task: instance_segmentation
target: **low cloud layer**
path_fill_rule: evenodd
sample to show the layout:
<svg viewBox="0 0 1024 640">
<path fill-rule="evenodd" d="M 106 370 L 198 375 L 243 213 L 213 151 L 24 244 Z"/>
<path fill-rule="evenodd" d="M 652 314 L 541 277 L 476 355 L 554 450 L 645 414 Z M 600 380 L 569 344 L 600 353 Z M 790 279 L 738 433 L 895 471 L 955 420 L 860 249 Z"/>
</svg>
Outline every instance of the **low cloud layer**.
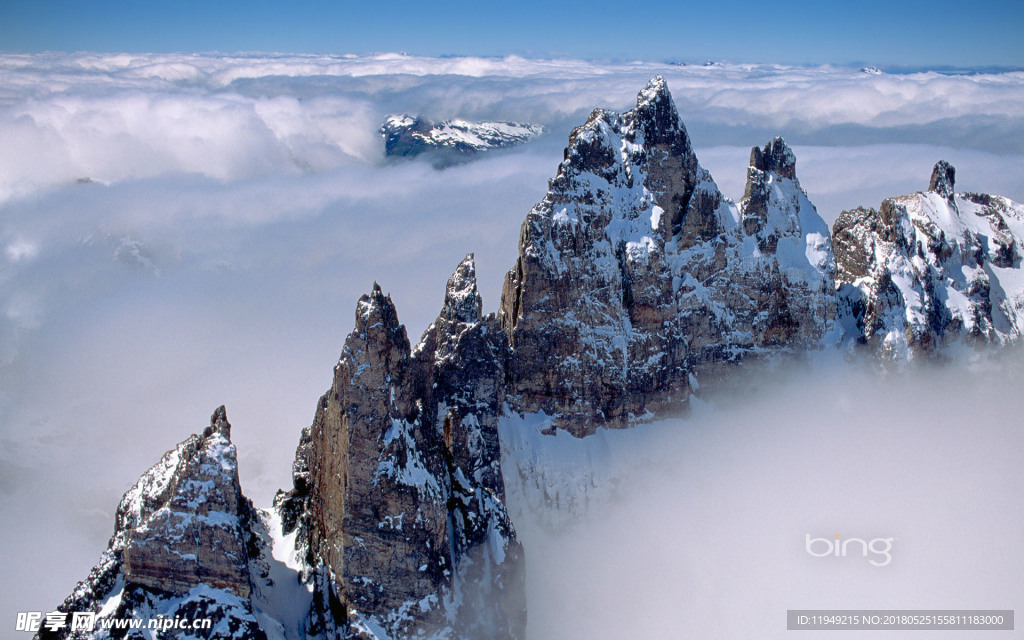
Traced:
<svg viewBox="0 0 1024 640">
<path fill-rule="evenodd" d="M 907 375 L 886 377 L 845 365 L 806 372 L 752 376 L 746 385 L 722 390 L 714 406 L 700 406 L 689 420 L 643 426 L 634 433 L 607 432 L 589 441 L 538 439 L 511 458 L 533 452 L 530 482 L 557 488 L 561 511 L 513 488 L 509 503 L 528 554 L 529 636 L 591 639 L 696 637 L 714 639 L 784 637 L 787 609 L 1014 609 L 1024 586 L 1024 554 L 1017 544 L 1024 517 L 1018 498 L 1024 486 L 1021 455 L 1024 438 L 1014 397 L 1022 362 L 1017 353 L 995 368 L 970 371 L 914 369 Z M 843 557 L 816 557 L 806 552 L 806 537 L 861 539 L 874 545 L 865 557 L 854 540 Z M 573 515 L 565 506 L 570 495 L 587 497 Z M 844 632 L 844 638 L 874 638 L 878 632 Z M 918 632 L 914 637 L 943 638 L 950 632 Z M 832 637 L 831 632 L 800 632 L 812 638 Z M 821 556 L 824 542 L 810 548 Z M 505 468 L 513 487 L 515 471 Z"/>
<path fill-rule="evenodd" d="M 214 407 L 226 402 L 239 452 L 243 488 L 259 505 L 268 506 L 274 490 L 289 483 L 290 463 L 301 428 L 309 424 L 353 319 L 356 300 L 377 281 L 391 294 L 414 342 L 440 309 L 446 277 L 466 253 L 475 252 L 485 310 L 496 310 L 503 274 L 514 262 L 520 224 L 558 167 L 568 133 L 595 106 L 626 110 L 650 76 L 664 73 L 704 164 L 731 198 L 741 197 L 749 149 L 781 133 L 796 147 L 799 178 L 824 217 L 926 187 L 932 164 L 941 157 L 956 164 L 959 189 L 994 192 L 1022 200 L 1024 75 L 1012 73 L 948 76 L 931 73 L 877 76 L 853 69 L 735 66 L 690 67 L 648 63 L 606 65 L 568 60 L 422 58 L 394 55 L 362 56 L 0 55 L 0 511 L 4 520 L 0 541 L 12 554 L 0 585 L 1 620 L 15 610 L 49 610 L 87 573 L 106 544 L 118 498 L 161 453 L 203 426 Z M 387 114 L 403 112 L 443 118 L 514 120 L 544 124 L 549 134 L 528 145 L 440 171 L 421 161 L 387 162 L 376 129 Z"/>
</svg>

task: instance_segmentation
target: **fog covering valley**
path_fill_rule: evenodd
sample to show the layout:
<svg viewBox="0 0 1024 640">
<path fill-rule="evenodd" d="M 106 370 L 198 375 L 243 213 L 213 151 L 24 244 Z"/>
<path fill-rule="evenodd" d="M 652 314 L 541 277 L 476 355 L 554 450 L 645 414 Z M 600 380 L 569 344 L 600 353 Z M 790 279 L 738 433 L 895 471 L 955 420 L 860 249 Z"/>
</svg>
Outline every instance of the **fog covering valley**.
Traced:
<svg viewBox="0 0 1024 640">
<path fill-rule="evenodd" d="M 657 422 L 628 431 L 605 431 L 579 441 L 561 433 L 552 439 L 513 419 L 503 425 L 503 443 L 528 461 L 525 481 L 506 468 L 511 513 L 527 553 L 529 637 L 594 638 L 782 638 L 794 633 L 812 638 L 834 638 L 836 631 L 786 631 L 787 609 L 1018 609 L 1024 588 L 1024 553 L 1019 548 L 1019 531 L 1024 523 L 1021 406 L 1016 396 L 1022 370 L 1019 352 L 998 363 L 960 368 L 915 368 L 910 376 L 879 377 L 875 371 L 838 363 L 756 372 L 725 392 L 735 395 L 727 403 L 698 404 L 689 420 Z M 846 557 L 813 557 L 805 552 L 806 536 L 831 539 L 837 532 L 845 538 L 893 539 L 888 557 L 852 545 Z M 842 631 L 843 638 L 899 637 L 902 632 Z M 949 631 L 914 631 L 914 638 L 949 638 Z M 957 631 L 957 637 L 983 637 L 982 632 Z M 542 508 L 546 500 L 556 501 L 559 509 Z"/>
<path fill-rule="evenodd" d="M 0 620 L 13 621 L 15 611 L 51 611 L 87 573 L 106 545 L 119 497 L 162 453 L 204 426 L 213 408 L 226 403 L 244 492 L 263 508 L 289 479 L 300 428 L 309 424 L 353 320 L 356 300 L 377 281 L 392 297 L 414 343 L 440 310 L 446 278 L 466 253 L 475 252 L 485 312 L 497 309 L 504 272 L 514 263 L 520 223 L 556 171 L 569 132 L 595 107 L 626 110 L 651 76 L 664 74 L 701 161 L 728 197 L 741 198 L 750 148 L 782 134 L 797 153 L 797 177 L 830 224 L 841 210 L 926 188 L 933 163 L 942 157 L 957 167 L 957 190 L 995 193 L 1024 202 L 1024 72 L 867 74 L 856 68 L 721 64 L 706 66 L 502 58 L 43 54 L 0 56 L 0 504 L 5 565 L 0 587 Z M 1016 540 L 1024 522 L 1019 351 L 1013 350 L 994 363 L 965 357 L 942 368 L 887 375 L 826 357 L 806 370 L 751 376 L 695 406 L 692 417 L 576 440 L 535 438 L 536 424 L 506 420 L 502 438 L 521 462 L 535 455 L 541 485 L 517 487 L 511 465 L 509 502 L 527 552 L 531 637 L 677 637 L 681 627 L 705 637 L 782 637 L 787 608 L 1014 608 L 1024 590 L 1024 554 Z M 427 160 L 387 161 L 376 128 L 392 113 L 542 124 L 547 134 L 528 144 L 438 171 Z M 825 536 L 895 537 L 892 564 L 877 568 L 851 558 L 812 558 L 804 552 L 804 535 Z M 557 512 L 537 496 L 561 495 Z"/>
</svg>

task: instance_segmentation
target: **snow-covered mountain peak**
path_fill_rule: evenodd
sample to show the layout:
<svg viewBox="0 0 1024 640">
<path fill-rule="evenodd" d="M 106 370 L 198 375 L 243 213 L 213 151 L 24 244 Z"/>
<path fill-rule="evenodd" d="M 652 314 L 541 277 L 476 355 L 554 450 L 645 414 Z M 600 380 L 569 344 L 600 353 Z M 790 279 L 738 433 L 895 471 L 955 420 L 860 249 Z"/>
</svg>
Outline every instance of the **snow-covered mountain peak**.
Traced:
<svg viewBox="0 0 1024 640">
<path fill-rule="evenodd" d="M 543 200 L 526 216 L 520 236 L 520 258 L 505 280 L 500 317 L 512 347 L 511 370 L 519 408 L 556 415 L 556 424 L 580 436 L 602 424 L 623 426 L 653 413 L 682 411 L 688 398 L 690 380 L 747 357 L 799 346 L 817 348 L 833 328 L 832 265 L 828 229 L 795 179 L 795 156 L 780 137 L 754 153 L 747 198 L 738 207 L 724 198 L 710 174 L 700 166 L 665 81 L 657 77 L 638 95 L 636 108 L 621 114 L 599 109 L 571 133 L 565 157 Z"/>
<path fill-rule="evenodd" d="M 148 619 L 157 615 L 186 617 L 200 609 L 226 631 L 221 637 L 235 639 L 265 639 L 249 597 L 263 576 L 251 574 L 251 563 L 255 563 L 261 551 L 252 545 L 252 531 L 258 516 L 248 499 L 243 496 L 238 479 L 237 457 L 224 406 L 218 408 L 201 435 L 192 435 L 162 457 L 123 497 L 116 512 L 114 534 L 98 564 L 58 609 L 67 612 L 95 612 L 98 618 Z M 75 634 L 65 627 L 54 632 L 40 631 L 40 638 L 107 637 L 102 635 Z M 185 637 L 169 631 L 167 638 Z"/>
<path fill-rule="evenodd" d="M 475 259 L 473 254 L 468 254 L 460 263 L 448 281 L 446 287 L 445 299 L 441 315 L 450 322 L 473 323 L 479 321 L 482 316 L 482 299 L 478 291 L 476 275 Z"/>
<path fill-rule="evenodd" d="M 387 116 L 379 131 L 385 142 L 385 155 L 393 157 L 409 157 L 427 153 L 433 155 L 437 164 L 444 165 L 467 159 L 480 152 L 516 146 L 542 134 L 544 130 L 543 126 L 526 123 L 493 121 L 471 122 L 459 119 L 452 119 L 437 123 L 425 118 L 404 114 Z"/>
<path fill-rule="evenodd" d="M 739 204 L 744 232 L 755 239 L 760 253 L 776 256 L 779 268 L 794 282 L 800 281 L 819 291 L 831 290 L 834 273 L 834 263 L 828 227 L 800 185 L 796 173 L 796 155 L 781 137 L 776 137 L 762 148 L 752 147 L 744 196 Z"/>
<path fill-rule="evenodd" d="M 666 82 L 662 76 L 656 76 L 648 82 L 647 86 L 638 94 L 635 109 L 635 119 L 646 138 L 649 144 L 682 143 L 678 138 L 681 131 L 685 140 L 685 146 L 689 146 L 689 140 L 685 133 L 679 114 Z"/>
<path fill-rule="evenodd" d="M 1017 341 L 1024 332 L 1024 281 L 1020 266 L 1024 235 L 1024 206 L 1004 198 L 982 194 L 955 194 L 954 189 L 955 169 L 942 160 L 935 165 L 928 191 L 885 199 L 877 210 L 861 208 L 842 212 L 833 228 L 836 260 L 843 281 L 848 283 L 839 292 L 848 313 L 846 324 L 860 334 L 860 339 L 887 359 L 899 360 L 941 354 L 945 347 L 961 343 L 979 346 Z"/>
</svg>

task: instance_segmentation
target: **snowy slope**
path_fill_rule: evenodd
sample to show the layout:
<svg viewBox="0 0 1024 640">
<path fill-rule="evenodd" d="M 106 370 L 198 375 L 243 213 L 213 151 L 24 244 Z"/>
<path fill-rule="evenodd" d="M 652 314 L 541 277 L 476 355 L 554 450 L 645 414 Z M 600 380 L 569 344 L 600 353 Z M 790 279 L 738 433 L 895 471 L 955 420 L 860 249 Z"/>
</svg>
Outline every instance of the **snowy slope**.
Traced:
<svg viewBox="0 0 1024 640">
<path fill-rule="evenodd" d="M 879 210 L 859 209 L 843 212 L 834 227 L 837 260 L 843 284 L 840 295 L 847 330 L 887 358 L 904 359 L 926 354 L 936 354 L 953 345 L 1004 345 L 1018 340 L 1024 330 L 1024 272 L 1021 268 L 1021 257 L 1024 253 L 1024 205 L 996 195 L 953 192 L 953 168 L 942 161 L 936 167 L 929 191 L 884 200 Z"/>
<path fill-rule="evenodd" d="M 432 153 L 441 161 L 453 161 L 459 158 L 466 158 L 480 152 L 519 145 L 543 133 L 543 126 L 511 122 L 472 122 L 456 119 L 435 123 L 427 119 L 408 115 L 393 115 L 387 117 L 379 131 L 385 142 L 385 152 L 387 156 L 413 156 L 425 153 Z"/>
</svg>

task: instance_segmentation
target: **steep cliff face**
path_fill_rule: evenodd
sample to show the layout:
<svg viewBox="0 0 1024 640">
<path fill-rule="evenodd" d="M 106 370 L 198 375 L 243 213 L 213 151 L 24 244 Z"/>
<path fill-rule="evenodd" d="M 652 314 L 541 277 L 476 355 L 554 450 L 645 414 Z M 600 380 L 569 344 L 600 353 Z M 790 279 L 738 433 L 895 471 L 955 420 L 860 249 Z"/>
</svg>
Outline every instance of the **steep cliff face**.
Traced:
<svg viewBox="0 0 1024 640">
<path fill-rule="evenodd" d="M 355 328 L 346 341 L 330 392 L 322 398 L 311 431 L 309 456 L 310 512 L 304 531 L 311 567 L 323 564 L 335 582 L 338 597 L 351 614 L 374 615 L 415 611 L 420 624 L 433 630 L 444 625 L 445 619 L 439 594 L 450 587 L 447 520 L 447 496 L 450 490 L 438 452 L 434 430 L 424 425 L 424 406 L 418 401 L 420 381 L 413 375 L 409 341 L 390 299 L 377 286 L 357 304 Z M 397 619 L 379 621 L 395 630 L 411 631 Z"/>
<path fill-rule="evenodd" d="M 263 584 L 265 576 L 249 570 L 251 563 L 255 566 L 260 553 L 252 533 L 257 514 L 239 487 L 235 447 L 230 441 L 230 427 L 223 406 L 214 413 L 210 425 L 199 435 L 193 435 L 170 451 L 125 494 L 117 508 L 114 534 L 99 562 L 59 608 L 59 612 L 97 613 L 97 623 L 90 629 L 71 630 L 70 616 L 65 626 L 55 631 L 41 629 L 38 638 L 110 638 L 112 632 L 102 629 L 102 620 L 113 619 L 147 621 L 154 618 L 211 619 L 211 631 L 169 629 L 159 636 L 170 639 L 201 637 L 234 638 L 267 638 L 257 620 L 250 596 L 254 587 Z"/>
<path fill-rule="evenodd" d="M 817 348 L 834 329 L 833 268 L 827 229 L 795 179 L 795 157 L 780 137 L 753 153 L 746 194 L 739 207 L 724 198 L 708 172 L 700 167 L 665 82 L 659 76 L 638 95 L 635 109 L 621 114 L 596 109 L 585 124 L 571 132 L 564 160 L 545 197 L 527 216 L 521 231 L 519 256 L 505 283 L 499 316 L 512 348 L 510 396 L 516 409 L 559 414 L 558 426 L 581 436 L 602 425 L 623 426 L 642 416 L 686 409 L 692 376 L 716 378 L 729 363 L 768 352 Z"/>
<path fill-rule="evenodd" d="M 744 195 L 739 205 L 741 219 L 743 248 L 739 257 L 740 266 L 720 280 L 720 289 L 730 289 L 727 277 L 753 281 L 760 277 L 762 291 L 768 290 L 768 295 L 746 296 L 749 325 L 754 333 L 756 347 L 770 350 L 801 351 L 837 344 L 841 336 L 835 324 L 836 306 L 834 295 L 835 264 L 828 227 L 796 179 L 796 156 L 781 137 L 776 137 L 762 148 L 752 148 Z"/>
<path fill-rule="evenodd" d="M 1024 228 L 1024 206 L 998 196 L 954 192 L 955 169 L 942 160 L 934 168 L 928 191 L 884 200 L 878 210 L 860 208 L 843 212 L 832 227 L 844 323 L 848 332 L 886 360 L 939 355 L 946 346 L 961 343 L 975 345 L 1003 344 L 1018 339 L 1024 329 L 1024 278 L 1020 266 Z"/>
<path fill-rule="evenodd" d="M 465 257 L 447 283 L 444 306 L 436 321 L 427 329 L 413 356 L 427 368 L 429 412 L 444 444 L 442 451 L 451 479 L 450 509 L 454 574 L 454 590 L 457 607 L 454 628 L 457 638 L 525 638 L 526 605 L 523 551 L 505 507 L 505 495 L 497 422 L 504 412 L 506 370 L 510 351 L 495 315 L 481 316 L 482 302 L 477 287 L 473 255 Z"/>
<path fill-rule="evenodd" d="M 505 347 L 494 318 L 481 318 L 473 258 L 467 257 L 449 281 L 442 313 L 413 351 L 391 301 L 378 286 L 357 305 L 356 327 L 346 341 L 331 390 L 321 400 L 313 425 L 303 433 L 296 459 L 294 489 L 277 500 L 288 530 L 298 527 L 297 545 L 303 552 L 318 593 L 310 617 L 310 632 L 336 638 L 361 633 L 392 637 L 522 638 L 525 624 L 525 599 L 522 572 L 522 551 L 504 508 L 496 425 L 504 373 Z"/>
</svg>

